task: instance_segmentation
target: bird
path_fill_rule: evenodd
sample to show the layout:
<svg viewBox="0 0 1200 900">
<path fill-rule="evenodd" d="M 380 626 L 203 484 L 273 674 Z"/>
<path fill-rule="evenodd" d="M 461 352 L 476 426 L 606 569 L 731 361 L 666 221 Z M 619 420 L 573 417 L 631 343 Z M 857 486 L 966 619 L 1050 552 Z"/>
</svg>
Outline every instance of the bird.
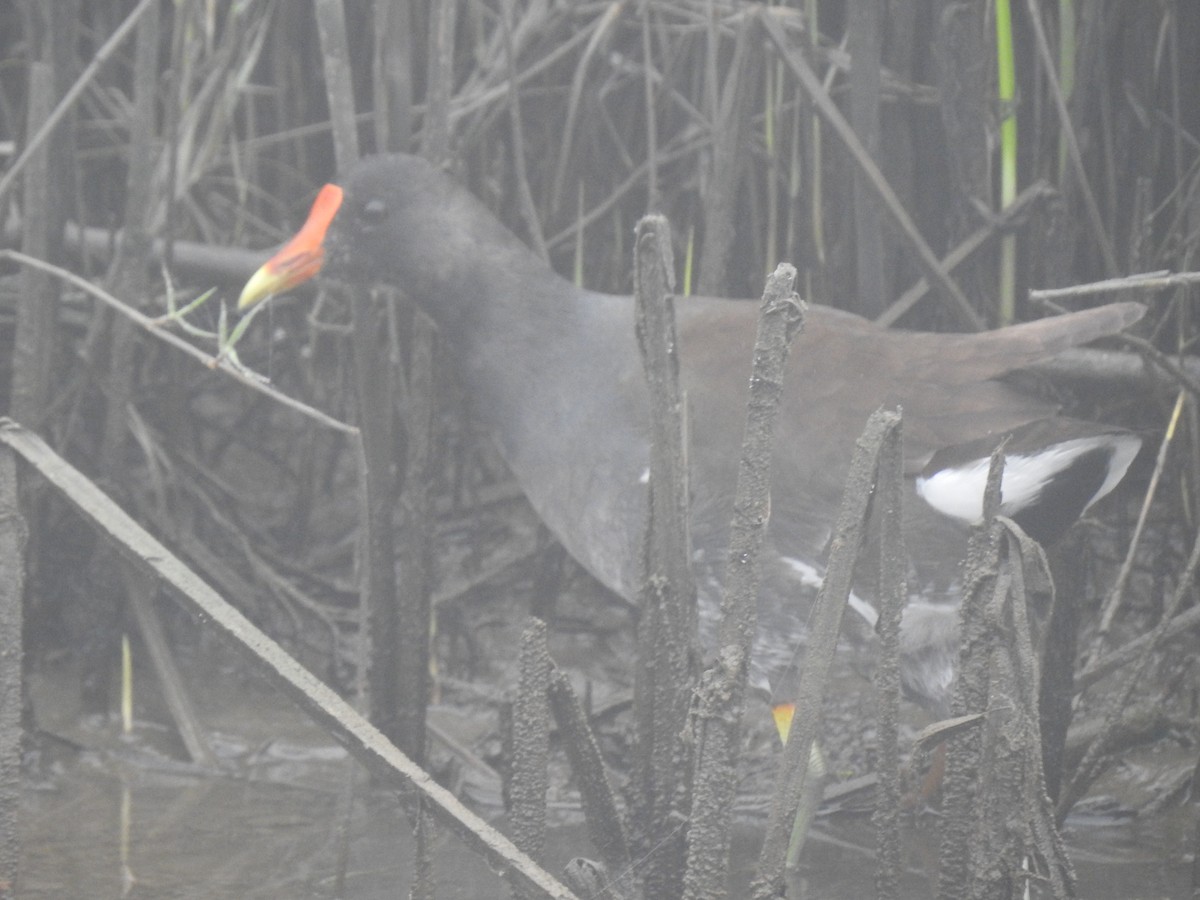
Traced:
<svg viewBox="0 0 1200 900">
<path fill-rule="evenodd" d="M 1000 509 L 1041 541 L 1051 541 L 1123 479 L 1142 442 L 1133 431 L 1063 417 L 1055 404 L 1001 380 L 1006 374 L 1049 360 L 1062 351 L 1118 333 L 1141 318 L 1143 306 L 1125 301 L 970 335 L 891 330 L 834 307 L 812 305 L 794 341 L 776 429 L 769 518 L 750 671 L 751 685 L 785 707 L 787 698 L 770 692 L 795 655 L 808 611 L 795 598 L 820 579 L 854 443 L 873 410 L 885 406 L 903 409 L 906 486 L 904 533 L 910 559 L 910 599 L 901 628 L 901 679 L 906 694 L 930 710 L 946 711 L 954 675 L 958 563 L 967 528 L 980 517 L 989 455 L 1002 438 L 1010 441 Z M 248 280 L 238 301 L 241 311 L 321 274 L 345 282 L 397 286 L 433 319 L 472 405 L 537 514 L 571 556 L 607 588 L 636 603 L 641 575 L 650 449 L 648 392 L 635 336 L 633 297 L 586 290 L 559 276 L 466 188 L 422 157 L 391 153 L 356 163 L 341 184 L 321 188 L 305 226 Z M 676 302 L 680 382 L 689 401 L 690 525 L 702 644 L 714 645 L 758 305 L 733 299 L 688 296 Z M 873 626 L 870 601 L 856 598 L 853 607 Z"/>
</svg>

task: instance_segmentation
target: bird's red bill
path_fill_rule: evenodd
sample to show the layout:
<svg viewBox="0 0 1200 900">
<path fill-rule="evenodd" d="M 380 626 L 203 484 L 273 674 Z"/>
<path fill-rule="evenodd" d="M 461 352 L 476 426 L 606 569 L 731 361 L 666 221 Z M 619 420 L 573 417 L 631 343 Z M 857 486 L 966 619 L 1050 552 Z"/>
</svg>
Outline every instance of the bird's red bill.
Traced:
<svg viewBox="0 0 1200 900">
<path fill-rule="evenodd" d="M 316 276 L 321 268 L 324 256 L 323 244 L 327 231 L 341 204 L 343 197 L 343 190 L 335 184 L 326 184 L 318 193 L 305 223 L 293 238 L 289 241 L 250 278 L 239 297 L 238 308 L 245 309 L 272 295 L 284 293 Z"/>
</svg>

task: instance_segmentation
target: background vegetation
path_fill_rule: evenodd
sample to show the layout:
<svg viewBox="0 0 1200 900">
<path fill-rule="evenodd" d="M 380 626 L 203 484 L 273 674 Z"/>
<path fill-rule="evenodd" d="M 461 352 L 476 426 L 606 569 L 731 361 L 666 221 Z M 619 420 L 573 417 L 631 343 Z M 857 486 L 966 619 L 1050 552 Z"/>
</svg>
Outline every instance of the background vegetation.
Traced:
<svg viewBox="0 0 1200 900">
<path fill-rule="evenodd" d="M 1187 2 L 987 2 L 808 0 L 792 5 L 680 0 L 655 2 L 470 0 L 460 3 L 96 0 L 0 1 L 0 215 L 7 243 L 81 274 L 152 317 L 216 284 L 218 294 L 189 318 L 216 332 L 221 311 L 259 259 L 244 250 L 275 245 L 300 223 L 319 184 L 337 178 L 331 118 L 356 116 L 361 153 L 404 148 L 445 163 L 561 273 L 597 290 L 628 291 L 632 226 L 648 208 L 666 212 L 674 226 L 681 291 L 755 297 L 777 260 L 797 265 L 801 296 L 904 327 L 962 329 L 1042 315 L 1026 292 L 1145 272 L 1194 270 L 1200 224 L 1199 5 Z M 349 689 L 355 673 L 357 470 L 347 439 L 166 348 L 60 280 L 8 263 L 0 296 L 0 396 L 6 412 L 39 432 L 330 680 Z M 89 533 L 43 497 L 33 515 L 30 635 L 82 648 L 91 705 L 106 710 L 125 583 Z M 539 551 L 531 527 L 486 514 L 513 491 L 462 417 L 444 417 L 437 430 L 432 511 L 439 533 L 457 534 L 470 585 L 440 585 L 443 600 L 498 572 L 502 582 L 531 578 L 511 562 Z M 1158 438 L 1177 395 L 1186 400 L 1152 515 L 1154 543 L 1139 556 L 1140 594 L 1122 616 L 1131 634 L 1156 621 L 1194 534 L 1198 467 L 1194 380 L 1174 390 L 1124 389 L 1117 400 L 1089 394 L 1083 401 Z M 239 347 L 240 359 L 286 392 L 349 422 L 363 419 L 353 407 L 347 309 L 291 303 L 256 321 Z M 1150 305 L 1141 350 L 1187 354 L 1196 335 L 1188 285 L 1131 294 Z M 344 16 L 353 109 L 330 110 L 318 23 L 331 10 Z M 439 606 L 442 673 L 469 675 L 471 633 L 455 631 L 455 605 Z M 410 412 L 409 314 L 395 311 L 384 329 L 401 385 L 394 407 Z M 1195 665 L 1189 653 L 1162 660 L 1160 696 L 1177 703 L 1195 695 Z M 797 50 L 819 85 L 814 92 L 780 42 Z M 838 132 L 837 114 L 852 125 L 859 147 Z M 935 278 L 931 259 L 948 260 L 949 281 Z M 439 390 L 453 401 L 452 377 Z"/>
</svg>

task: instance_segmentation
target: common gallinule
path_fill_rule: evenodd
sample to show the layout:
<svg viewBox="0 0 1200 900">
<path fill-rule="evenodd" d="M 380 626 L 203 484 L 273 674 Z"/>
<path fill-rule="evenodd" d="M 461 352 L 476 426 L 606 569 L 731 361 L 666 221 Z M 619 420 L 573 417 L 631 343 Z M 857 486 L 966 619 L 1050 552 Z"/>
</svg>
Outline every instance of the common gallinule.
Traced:
<svg viewBox="0 0 1200 900">
<path fill-rule="evenodd" d="M 248 281 L 239 301 L 241 309 L 323 272 L 343 281 L 398 285 L 435 320 L 480 418 L 493 430 L 500 449 L 534 508 L 572 556 L 607 587 L 631 599 L 637 595 L 648 469 L 648 399 L 635 336 L 632 298 L 584 291 L 558 276 L 466 190 L 421 158 L 393 154 L 357 164 L 341 189 L 326 185 L 302 231 Z M 996 379 L 1128 326 L 1143 314 L 1138 304 L 1124 302 L 975 335 L 887 331 L 855 315 L 814 305 L 794 346 L 776 434 L 772 495 L 752 677 L 761 686 L 788 663 L 808 612 L 795 599 L 800 587 L 819 576 L 854 442 L 872 411 L 885 404 L 903 408 L 906 467 L 923 497 L 948 515 L 967 522 L 979 516 L 987 456 L 1003 434 L 1013 432 L 1003 490 L 1007 511 L 1043 542 L 1052 539 L 1121 480 L 1141 443 L 1131 432 L 1057 417 L 1054 405 Z M 704 632 L 712 633 L 727 537 L 758 304 L 691 296 L 677 303 L 682 383 L 691 402 L 691 529 Z M 906 529 L 916 595 L 905 616 L 903 679 L 910 696 L 943 710 L 953 671 L 956 618 L 947 603 L 957 576 L 962 525 L 911 498 Z"/>
</svg>

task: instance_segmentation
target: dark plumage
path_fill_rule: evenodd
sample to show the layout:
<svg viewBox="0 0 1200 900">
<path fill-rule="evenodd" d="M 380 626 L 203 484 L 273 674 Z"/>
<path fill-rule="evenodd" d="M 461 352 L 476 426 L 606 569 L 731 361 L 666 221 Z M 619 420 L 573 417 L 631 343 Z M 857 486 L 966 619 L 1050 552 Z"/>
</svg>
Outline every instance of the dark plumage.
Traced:
<svg viewBox="0 0 1200 900">
<path fill-rule="evenodd" d="M 601 582 L 630 599 L 637 595 L 646 491 L 648 402 L 635 338 L 632 299 L 581 290 L 555 274 L 469 193 L 420 158 L 388 155 L 363 161 L 345 178 L 345 194 L 324 244 L 326 273 L 341 280 L 399 285 L 434 318 L 480 419 L 493 429 L 501 450 L 534 508 L 571 554 Z M 903 407 L 906 467 L 913 476 L 944 448 L 984 441 L 1041 420 L 1049 438 L 1060 422 L 1052 405 L 996 380 L 1012 370 L 1038 363 L 1063 350 L 1119 331 L 1142 316 L 1140 305 L 1117 304 L 980 334 L 928 334 L 884 330 L 852 314 L 814 306 L 793 348 L 777 434 L 754 675 L 761 685 L 789 659 L 808 612 L 794 602 L 800 583 L 819 575 L 853 444 L 871 412 L 882 405 Z M 758 304 L 696 296 L 677 302 L 682 382 L 691 403 L 692 531 L 705 632 L 711 633 L 723 565 Z M 910 491 L 908 519 L 915 590 L 926 598 L 909 618 L 909 650 L 953 644 L 953 618 L 926 601 L 943 599 L 956 576 L 961 526 L 930 511 Z M 1087 429 L 1097 448 L 1090 476 L 1113 487 L 1129 464 L 1130 454 L 1101 451 L 1107 444 L 1135 445 L 1138 438 L 1117 429 L 1071 423 L 1073 429 Z M 941 706 L 950 676 L 909 679 L 909 689 L 927 704 Z M 246 289 L 243 306 L 278 288 L 268 266 Z"/>
</svg>

